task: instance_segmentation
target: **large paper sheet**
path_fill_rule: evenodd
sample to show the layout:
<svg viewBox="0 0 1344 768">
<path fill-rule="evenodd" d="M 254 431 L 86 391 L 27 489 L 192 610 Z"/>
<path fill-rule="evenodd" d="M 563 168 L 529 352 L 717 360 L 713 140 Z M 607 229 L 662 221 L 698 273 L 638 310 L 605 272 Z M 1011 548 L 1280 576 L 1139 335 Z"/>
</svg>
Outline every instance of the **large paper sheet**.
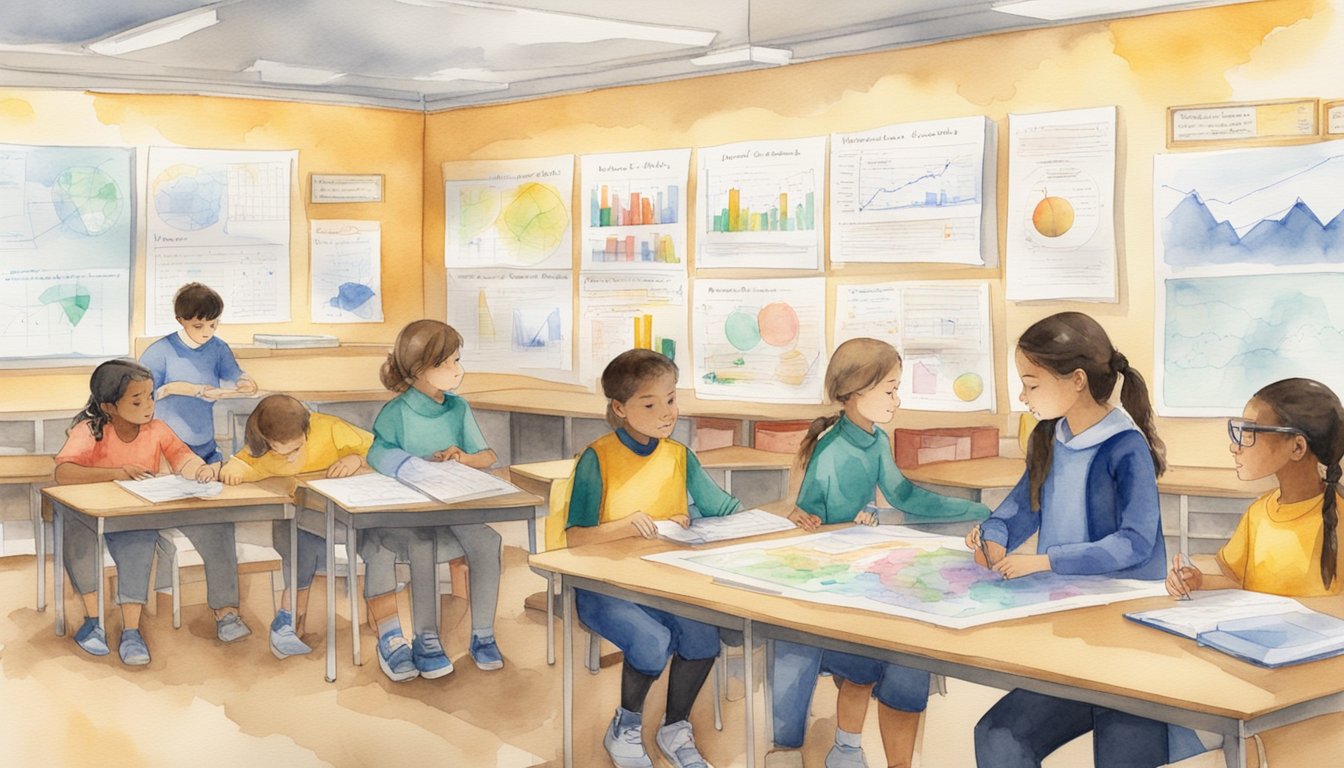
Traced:
<svg viewBox="0 0 1344 768">
<path fill-rule="evenodd" d="M 826 136 L 794 140 L 746 142 L 699 149 L 697 252 L 697 268 L 758 268 L 819 269 L 822 238 L 822 215 L 825 208 L 825 164 Z"/>
<path fill-rule="evenodd" d="M 963 628 L 1076 608 L 1166 594 L 1162 583 L 1091 576 L 1062 576 L 1047 572 L 1010 580 L 976 564 L 961 538 L 922 533 L 902 526 L 856 526 L 807 536 L 741 544 L 707 551 L 676 551 L 644 556 L 648 559 L 713 577 L 718 581 L 797 600 L 862 609 L 881 614 L 919 620 L 942 627 Z"/>
<path fill-rule="evenodd" d="M 222 493 L 224 486 L 220 481 L 201 483 L 193 479 L 174 474 L 169 474 L 141 480 L 115 480 L 117 485 L 151 503 L 159 503 L 190 498 L 211 498 Z"/>
<path fill-rule="evenodd" d="M 329 220 L 313 220 L 311 224 L 310 249 L 311 271 L 311 286 L 310 299 L 312 320 L 316 323 L 383 322 L 381 279 L 381 234 L 379 221 Z"/>
<path fill-rule="evenodd" d="M 173 296 L 181 286 L 192 281 L 204 283 L 219 293 L 224 301 L 223 324 L 290 321 L 290 212 L 291 178 L 298 151 L 238 151 L 152 147 L 149 152 L 147 202 L 146 333 L 153 336 L 178 329 L 173 316 Z"/>
<path fill-rule="evenodd" d="M 648 348 L 661 352 L 679 365 L 678 387 L 690 387 L 692 382 L 687 312 L 687 281 L 684 274 L 660 272 L 601 272 L 581 274 L 580 279 L 580 326 L 578 332 L 581 382 L 596 388 L 602 369 L 617 355 L 636 346 L 637 333 L 647 336 Z"/>
<path fill-rule="evenodd" d="M 463 363 L 470 370 L 510 373 L 522 372 L 532 376 L 562 382 L 573 382 L 572 271 L 512 270 L 449 270 L 447 281 L 447 322 L 464 335 Z"/>
<path fill-rule="evenodd" d="M 1159 414 L 1174 416 L 1238 415 L 1255 390 L 1278 379 L 1301 376 L 1317 379 L 1339 392 L 1344 386 L 1344 222 L 1344 149 L 1337 141 L 1310 145 L 1155 156 L 1154 166 L 1154 216 L 1157 314 L 1155 391 Z"/>
<path fill-rule="evenodd" d="M 516 493 L 520 490 L 506 481 L 491 474 L 454 461 L 438 462 L 412 461 L 407 463 L 399 473 L 399 477 L 427 495 L 443 503 L 452 503 Z"/>
<path fill-rule="evenodd" d="M 808 278 L 747 280 L 697 280 L 694 287 L 693 320 L 695 390 L 700 398 L 805 403 L 820 403 L 826 358 L 824 348 L 825 278 Z"/>
<path fill-rule="evenodd" d="M 1116 148 L 1116 107 L 1099 108 L 1009 116 L 1010 145 L 1007 238 L 1007 298 L 1011 300 L 1069 299 L 1116 301 L 1115 184 Z"/>
<path fill-rule="evenodd" d="M 690 149 L 667 150 L 583 156 L 581 160 L 581 219 L 583 223 L 580 247 L 581 269 L 626 269 L 686 271 L 687 187 L 689 173 Z"/>
<path fill-rule="evenodd" d="M 831 139 L 830 225 L 832 262 L 929 262 L 980 265 L 997 263 L 996 170 L 996 130 L 993 122 L 981 116 L 893 125 L 856 133 L 834 134 Z"/>
<path fill-rule="evenodd" d="M 984 282 L 949 281 L 837 284 L 833 341 L 835 346 L 855 337 L 870 337 L 889 342 L 902 353 L 903 367 L 899 393 L 903 409 L 958 411 L 993 410 L 995 404 L 989 285 Z"/>
<path fill-rule="evenodd" d="M 356 509 L 362 507 L 371 507 L 424 504 L 432 501 L 432 499 L 393 477 L 376 473 L 363 473 L 343 478 L 323 479 L 308 481 L 308 485 L 328 496 L 345 509 Z"/>
<path fill-rule="evenodd" d="M 540 158 L 494 161 L 469 161 L 447 162 L 442 165 L 445 188 L 445 264 L 448 268 L 495 267 L 539 269 L 565 269 L 571 266 L 572 241 L 571 216 L 573 196 L 573 155 Z"/>
</svg>

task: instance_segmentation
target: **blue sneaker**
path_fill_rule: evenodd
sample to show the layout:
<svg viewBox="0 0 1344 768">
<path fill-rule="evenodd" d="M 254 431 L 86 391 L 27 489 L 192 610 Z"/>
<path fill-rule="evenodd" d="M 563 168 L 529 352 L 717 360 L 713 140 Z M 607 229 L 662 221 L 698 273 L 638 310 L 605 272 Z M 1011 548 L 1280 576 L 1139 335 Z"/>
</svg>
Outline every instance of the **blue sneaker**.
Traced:
<svg viewBox="0 0 1344 768">
<path fill-rule="evenodd" d="M 238 640 L 251 634 L 251 630 L 244 622 L 238 612 L 232 610 L 222 618 L 217 620 L 217 637 L 221 642 L 228 643 Z"/>
<path fill-rule="evenodd" d="M 296 655 L 304 655 L 310 653 L 312 649 L 308 646 L 298 637 L 293 628 L 289 612 L 282 609 L 278 611 L 270 627 L 270 648 L 273 655 L 278 659 L 282 659 Z"/>
<path fill-rule="evenodd" d="M 504 662 L 493 636 L 489 636 L 481 638 L 472 635 L 469 647 L 470 654 L 478 668 L 485 671 L 498 670 L 504 666 Z"/>
<path fill-rule="evenodd" d="M 412 649 L 406 642 L 400 629 L 395 629 L 381 636 L 377 644 L 378 657 L 380 666 L 389 679 L 395 682 L 407 681 L 416 677 L 420 674 L 413 660 Z"/>
<path fill-rule="evenodd" d="M 412 645 L 413 664 L 423 678 L 434 679 L 445 676 L 453 672 L 453 665 L 444 652 L 440 639 L 436 633 L 427 632 L 415 635 Z"/>
<path fill-rule="evenodd" d="M 137 666 L 150 664 L 150 655 L 143 637 L 138 629 L 123 629 L 119 645 L 119 657 L 124 664 Z"/>
<path fill-rule="evenodd" d="M 87 616 L 75 635 L 73 639 L 81 649 L 94 656 L 104 656 L 110 653 L 104 629 L 99 626 L 96 618 Z"/>
<path fill-rule="evenodd" d="M 664 757 L 676 768 L 712 768 L 699 752 L 694 741 L 691 724 L 684 720 L 677 723 L 662 725 L 657 732 L 655 741 Z"/>
</svg>

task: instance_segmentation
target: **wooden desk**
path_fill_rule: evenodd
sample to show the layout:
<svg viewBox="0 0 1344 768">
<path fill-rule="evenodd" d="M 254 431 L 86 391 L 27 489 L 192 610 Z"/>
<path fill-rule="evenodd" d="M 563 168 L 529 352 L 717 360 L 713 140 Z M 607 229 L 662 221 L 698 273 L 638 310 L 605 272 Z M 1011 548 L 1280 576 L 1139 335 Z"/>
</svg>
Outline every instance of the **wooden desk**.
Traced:
<svg viewBox="0 0 1344 768">
<path fill-rule="evenodd" d="M 192 498 L 154 504 L 147 502 L 113 482 L 106 482 L 45 487 L 41 491 L 44 509 L 51 512 L 53 523 L 53 590 L 56 609 L 56 635 L 65 635 L 63 579 L 62 514 L 72 514 L 91 519 L 97 535 L 95 556 L 100 575 L 96 585 L 98 621 L 101 629 L 104 621 L 104 580 L 101 576 L 105 547 L 104 534 L 132 530 L 158 529 L 186 525 L 283 519 L 295 520 L 292 479 L 271 478 L 260 482 L 225 487 L 219 495 L 208 499 Z M 291 571 L 297 564 L 297 534 L 291 522 Z M 291 584 L 297 584 L 295 573 L 291 572 Z"/>
<path fill-rule="evenodd" d="M 721 626 L 742 626 L 749 649 L 754 629 L 776 638 L 876 657 L 886 661 L 1004 689 L 1020 688 L 1082 701 L 1172 723 L 1223 733 L 1226 764 L 1234 768 L 1245 766 L 1244 739 L 1263 731 L 1344 709 L 1344 657 L 1275 670 L 1259 668 L 1177 636 L 1155 631 L 1124 619 L 1122 613 L 1171 605 L 1169 598 L 1151 598 L 1007 621 L 972 629 L 955 630 L 853 609 L 791 600 L 781 596 L 733 588 L 704 575 L 641 559 L 642 555 L 673 548 L 658 540 L 626 539 L 617 546 L 597 545 L 533 555 L 534 566 L 561 575 L 564 609 L 564 765 L 572 766 L 572 636 L 574 589 L 585 589 L 642 603 Z M 1303 599 L 1309 607 L 1336 615 L 1344 614 L 1339 598 Z M 748 765 L 754 765 L 752 696 L 746 700 Z M 747 691 L 753 684 L 748 670 Z"/>
<path fill-rule="evenodd" d="M 525 491 L 449 504 L 434 502 L 406 505 L 347 507 L 304 481 L 301 485 L 302 503 L 298 514 L 301 526 L 305 517 L 319 513 L 323 516 L 328 567 L 335 563 L 335 526 L 338 522 L 347 529 L 346 544 L 353 661 L 356 666 L 362 665 L 357 599 L 356 555 L 358 530 L 375 527 L 434 527 L 458 524 L 498 522 L 523 520 L 528 523 L 529 550 L 537 552 L 535 520 L 538 514 L 544 514 L 543 498 Z M 327 582 L 327 643 L 325 680 L 336 681 L 335 580 L 330 573 Z"/>
<path fill-rule="evenodd" d="M 34 539 L 36 576 L 36 606 L 38 611 L 44 611 L 46 606 L 45 585 L 45 532 L 41 513 L 40 484 L 53 482 L 54 458 L 49 454 L 36 455 L 12 455 L 0 456 L 0 484 L 29 485 L 29 509 Z"/>
</svg>

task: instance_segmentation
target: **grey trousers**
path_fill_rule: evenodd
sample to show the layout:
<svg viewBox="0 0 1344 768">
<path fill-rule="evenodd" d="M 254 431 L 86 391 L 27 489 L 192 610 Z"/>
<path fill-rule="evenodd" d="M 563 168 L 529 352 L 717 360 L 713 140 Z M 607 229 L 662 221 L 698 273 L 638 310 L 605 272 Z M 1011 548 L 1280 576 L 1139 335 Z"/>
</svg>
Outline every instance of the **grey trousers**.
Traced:
<svg viewBox="0 0 1344 768">
<path fill-rule="evenodd" d="M 298 588 L 302 590 L 310 588 L 316 571 L 325 559 L 325 541 L 323 537 L 300 529 L 298 534 L 297 555 L 297 572 Z M 285 586 L 290 588 L 290 520 L 275 520 L 273 524 L 273 547 L 279 552 L 282 562 L 282 570 Z"/>
<path fill-rule="evenodd" d="M 370 528 L 360 534 L 359 553 L 365 562 L 365 598 L 372 598 L 393 592 L 396 588 L 395 564 L 399 561 L 410 563 L 412 599 L 412 617 L 416 633 L 428 631 L 436 632 L 437 571 L 438 549 L 449 552 L 456 543 L 466 556 L 470 575 L 470 599 L 473 633 L 492 635 L 497 604 L 502 563 L 500 535 L 485 524 L 467 524 L 434 528 Z"/>
<path fill-rule="evenodd" d="M 202 559 L 206 576 L 207 602 L 212 610 L 239 606 L 238 562 L 235 541 L 235 527 L 233 523 L 213 523 L 193 526 L 175 526 L 179 531 L 190 540 Z M 167 588 L 171 576 L 162 569 L 156 579 L 156 588 Z"/>
<path fill-rule="evenodd" d="M 158 530 L 138 530 L 104 534 L 107 548 L 117 567 L 117 603 L 146 604 L 155 545 L 158 535 Z M 70 577 L 72 588 L 80 595 L 89 594 L 96 590 L 102 571 L 102 563 L 97 562 L 96 549 L 97 532 L 85 519 L 65 510 L 62 514 L 63 557 L 66 571 Z"/>
</svg>

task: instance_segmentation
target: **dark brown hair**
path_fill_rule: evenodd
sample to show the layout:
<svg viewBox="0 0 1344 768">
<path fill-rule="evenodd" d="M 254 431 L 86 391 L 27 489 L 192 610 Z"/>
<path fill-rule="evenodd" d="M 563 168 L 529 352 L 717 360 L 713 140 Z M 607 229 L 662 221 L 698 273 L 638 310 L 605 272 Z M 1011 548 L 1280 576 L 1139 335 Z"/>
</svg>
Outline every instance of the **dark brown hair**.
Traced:
<svg viewBox="0 0 1344 768">
<path fill-rule="evenodd" d="M 608 363 L 601 376 L 601 384 L 604 396 L 608 399 L 605 418 L 614 430 L 624 427 L 624 422 L 613 410 L 612 401 L 624 403 L 631 398 L 645 381 L 669 374 L 675 384 L 678 374 L 678 368 L 674 362 L 663 354 L 646 349 L 631 349 L 619 354 Z"/>
<path fill-rule="evenodd" d="M 812 421 L 800 445 L 796 458 L 801 467 L 806 468 L 821 435 L 837 423 L 849 398 L 878 384 L 889 371 L 903 363 L 899 353 L 890 343 L 870 338 L 856 338 L 846 341 L 836 348 L 828 363 L 824 381 L 827 398 L 831 401 L 842 405 L 842 409 L 834 415 L 819 417 Z"/>
<path fill-rule="evenodd" d="M 245 445 L 250 455 L 259 458 L 269 451 L 272 443 L 281 443 L 297 439 L 308 434 L 310 426 L 310 412 L 299 400 L 284 394 L 273 394 L 261 399 L 247 419 L 244 438 Z"/>
<path fill-rule="evenodd" d="M 1156 432 L 1153 412 L 1144 379 L 1112 344 L 1104 329 L 1090 316 L 1077 312 L 1063 312 L 1042 319 L 1027 329 L 1018 340 L 1017 348 L 1032 362 L 1062 377 L 1070 376 L 1075 370 L 1082 370 L 1087 378 L 1089 394 L 1097 403 L 1106 403 L 1113 393 L 1118 375 L 1124 377 L 1121 389 L 1121 404 L 1146 438 L 1157 476 L 1161 476 L 1166 470 L 1165 445 Z M 1027 457 L 1031 508 L 1040 511 L 1040 494 L 1051 464 L 1055 430 L 1059 418 L 1044 420 L 1037 424 L 1029 439 Z"/>
<path fill-rule="evenodd" d="M 1275 382 L 1259 390 L 1253 397 L 1268 406 L 1278 418 L 1280 426 L 1293 427 L 1303 432 L 1309 449 L 1316 461 L 1325 466 L 1325 489 L 1322 507 L 1323 537 L 1320 566 L 1323 583 L 1329 588 L 1336 576 L 1338 548 L 1337 533 L 1338 515 L 1336 499 L 1341 472 L 1341 459 L 1344 455 L 1344 406 L 1332 390 L 1320 382 L 1303 378 L 1291 378 Z"/>
<path fill-rule="evenodd" d="M 114 404 L 124 396 L 131 382 L 135 381 L 152 380 L 152 374 L 148 369 L 134 360 L 119 358 L 106 361 L 96 367 L 90 378 L 90 396 L 84 408 L 74 417 L 70 429 L 85 421 L 89 421 L 89 426 L 95 440 L 100 442 L 103 438 L 104 428 L 112 418 L 102 406 L 106 404 Z"/>
<path fill-rule="evenodd" d="M 398 334 L 393 349 L 380 369 L 380 381 L 388 389 L 395 392 L 404 392 L 412 386 L 416 377 L 426 369 L 440 365 L 460 349 L 464 340 L 459 332 L 445 323 L 430 318 L 410 322 Z"/>
<path fill-rule="evenodd" d="M 201 319 L 208 321 L 221 317 L 224 304 L 222 298 L 217 292 L 205 285 L 198 282 L 192 282 L 181 287 L 174 295 L 174 312 L 176 317 L 185 320 Z"/>
</svg>

